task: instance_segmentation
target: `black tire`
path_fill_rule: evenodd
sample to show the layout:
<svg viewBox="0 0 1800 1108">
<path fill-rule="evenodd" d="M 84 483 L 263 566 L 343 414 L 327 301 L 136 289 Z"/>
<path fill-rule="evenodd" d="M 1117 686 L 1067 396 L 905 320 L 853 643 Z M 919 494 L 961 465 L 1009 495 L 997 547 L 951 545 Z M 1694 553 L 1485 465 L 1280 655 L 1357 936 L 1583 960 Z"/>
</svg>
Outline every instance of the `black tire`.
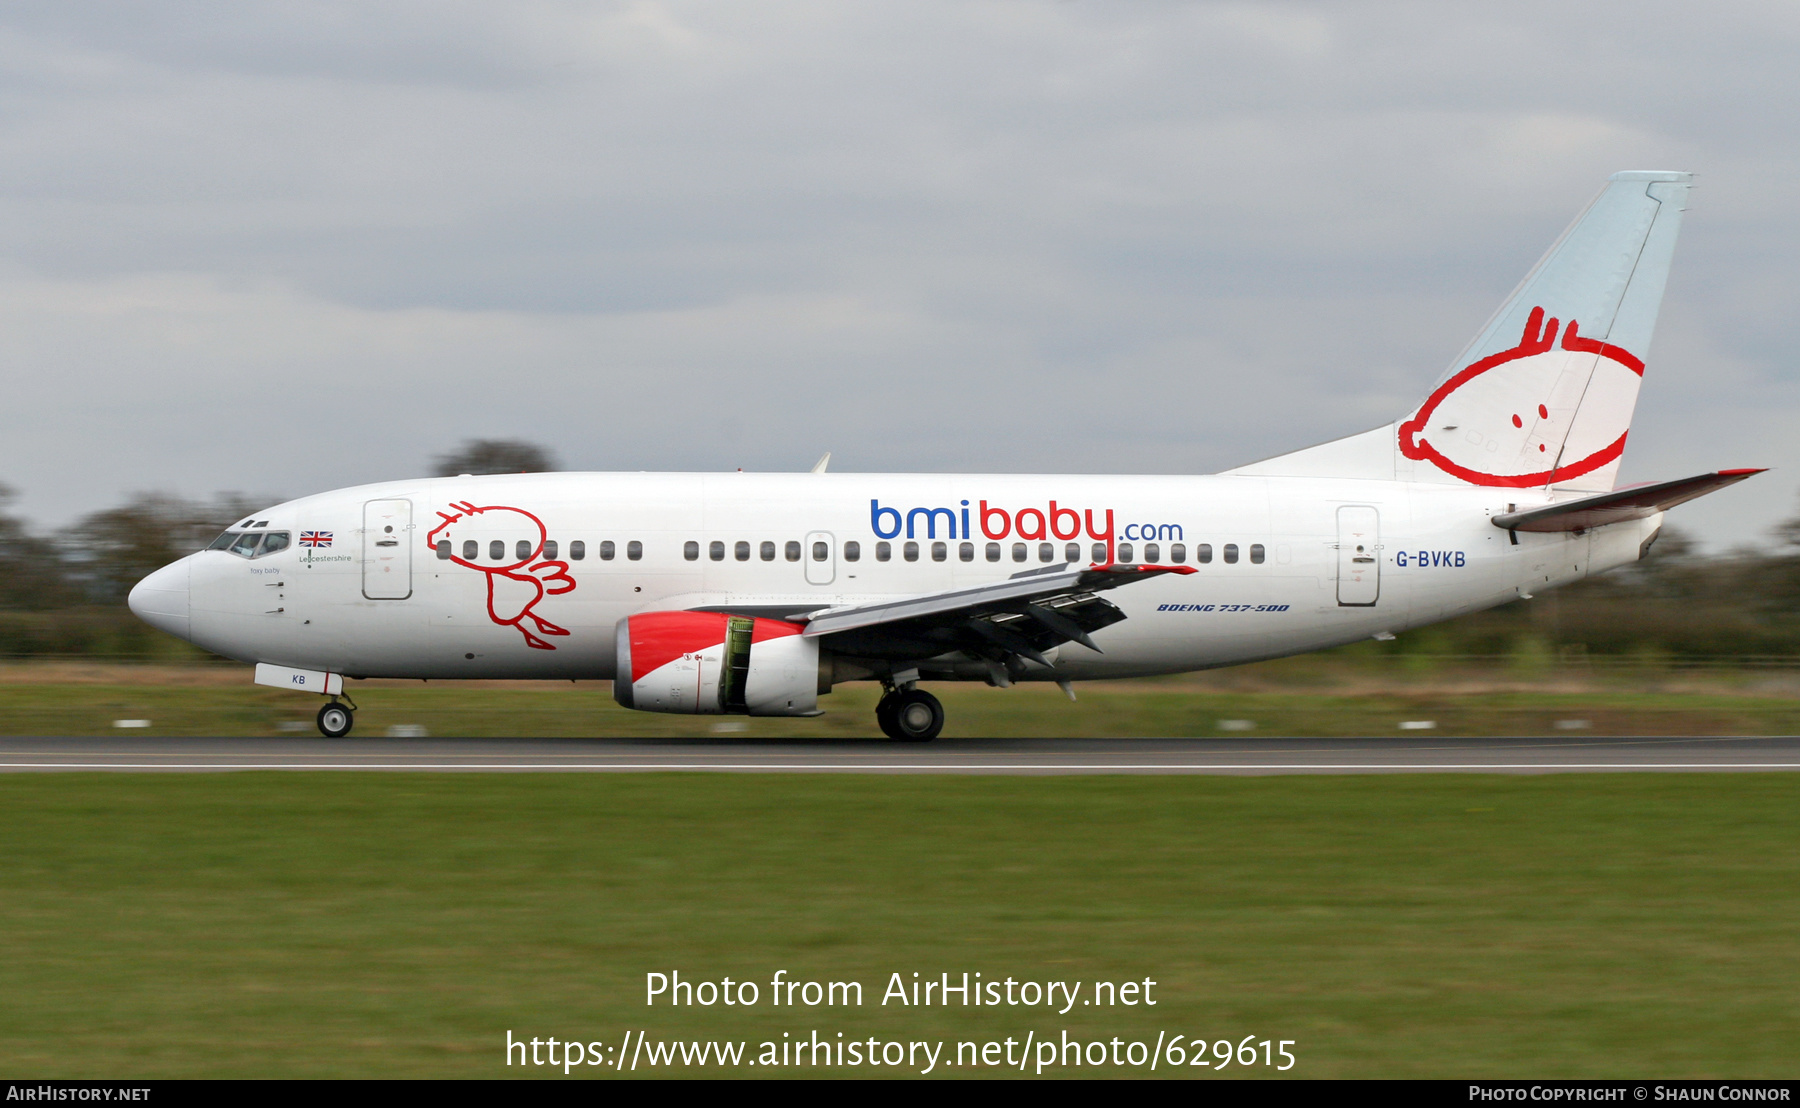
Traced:
<svg viewBox="0 0 1800 1108">
<path fill-rule="evenodd" d="M 883 734 L 892 739 L 900 740 L 905 737 L 899 732 L 896 714 L 900 693 L 890 693 L 883 696 L 876 706 L 875 713 L 878 725 Z"/>
<path fill-rule="evenodd" d="M 350 732 L 354 723 L 354 712 L 349 706 L 334 701 L 325 705 L 320 709 L 316 720 L 318 728 L 326 738 L 342 738 Z"/>
<path fill-rule="evenodd" d="M 915 689 L 899 694 L 893 710 L 894 737 L 902 741 L 927 742 L 939 737 L 945 722 L 945 714 L 940 701 L 930 693 Z"/>
</svg>

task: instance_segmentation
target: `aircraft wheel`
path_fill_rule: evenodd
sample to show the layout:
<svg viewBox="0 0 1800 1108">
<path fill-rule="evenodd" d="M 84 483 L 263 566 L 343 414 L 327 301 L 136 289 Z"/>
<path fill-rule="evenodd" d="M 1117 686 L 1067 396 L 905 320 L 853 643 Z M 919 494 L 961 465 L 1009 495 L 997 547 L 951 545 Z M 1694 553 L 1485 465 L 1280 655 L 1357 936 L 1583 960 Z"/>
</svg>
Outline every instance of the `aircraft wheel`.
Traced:
<svg viewBox="0 0 1800 1108">
<path fill-rule="evenodd" d="M 894 725 L 894 737 L 903 741 L 926 742 L 937 738 L 945 724 L 945 714 L 940 701 L 931 694 L 915 688 L 897 696 L 893 711 Z"/>
<path fill-rule="evenodd" d="M 342 738 L 351 731 L 354 721 L 354 712 L 347 706 L 337 702 L 331 702 L 322 707 L 317 715 L 317 725 L 321 733 L 327 738 Z"/>
<path fill-rule="evenodd" d="M 888 693 L 881 698 L 876 707 L 875 712 L 877 723 L 883 734 L 892 739 L 900 740 L 906 737 L 899 732 L 896 716 L 900 693 Z"/>
</svg>

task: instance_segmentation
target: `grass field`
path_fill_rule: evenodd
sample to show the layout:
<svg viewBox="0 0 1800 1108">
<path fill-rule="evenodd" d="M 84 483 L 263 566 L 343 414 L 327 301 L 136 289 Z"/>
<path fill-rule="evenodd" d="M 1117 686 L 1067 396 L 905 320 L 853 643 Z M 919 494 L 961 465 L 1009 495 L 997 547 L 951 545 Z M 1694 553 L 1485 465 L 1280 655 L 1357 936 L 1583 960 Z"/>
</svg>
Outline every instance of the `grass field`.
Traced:
<svg viewBox="0 0 1800 1108">
<path fill-rule="evenodd" d="M 785 1033 L 984 1041 L 1041 1034 L 1155 1040 L 1160 1033 L 1297 1040 L 1295 1076 L 1794 1076 L 1800 1068 L 1800 775 L 1268 778 L 911 778 L 665 775 L 462 776 L 239 773 L 183 776 L 60 775 L 0 777 L 0 1071 L 17 1076 L 505 1076 L 504 1034 L 615 1041 L 635 1027 L 657 1037 L 778 1039 Z M 1035 980 L 1156 980 L 1154 1009 L 904 1009 L 877 1003 L 888 974 L 968 972 Z M 644 973 L 677 969 L 691 978 L 860 980 L 866 1004 L 833 1010 L 644 1007 Z"/>
<path fill-rule="evenodd" d="M 1573 667 L 1550 673 L 1513 673 L 1503 667 L 1367 668 L 1313 659 L 1295 660 L 1167 679 L 1083 684 L 1074 704 L 1052 685 L 1033 684 L 1002 691 L 978 685 L 932 685 L 948 709 L 945 738 L 993 736 L 1210 736 L 1245 733 L 1221 729 L 1225 721 L 1247 721 L 1253 734 L 1320 736 L 1392 735 L 1403 721 L 1431 720 L 1439 733 L 1455 735 L 1647 734 L 1790 735 L 1800 731 L 1800 678 L 1791 671 L 1728 670 L 1693 673 L 1639 668 L 1614 672 Z M 691 736 L 718 733 L 735 737 L 874 738 L 874 685 L 846 684 L 820 700 L 827 714 L 817 719 L 762 719 L 668 716 L 628 711 L 614 703 L 607 682 L 351 682 L 358 705 L 357 736 L 380 736 L 391 725 L 422 727 L 432 736 Z M 0 734 L 110 735 L 117 719 L 150 720 L 151 727 L 130 734 L 273 736 L 286 733 L 307 734 L 321 698 L 251 685 L 248 666 L 0 665 Z"/>
</svg>

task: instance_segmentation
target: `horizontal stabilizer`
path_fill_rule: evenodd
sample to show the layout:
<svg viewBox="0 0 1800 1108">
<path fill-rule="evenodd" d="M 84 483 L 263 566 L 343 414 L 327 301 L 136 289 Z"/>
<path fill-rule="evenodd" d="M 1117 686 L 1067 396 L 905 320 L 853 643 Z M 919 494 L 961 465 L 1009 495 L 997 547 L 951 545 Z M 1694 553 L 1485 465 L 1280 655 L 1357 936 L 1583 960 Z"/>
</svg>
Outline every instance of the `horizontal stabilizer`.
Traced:
<svg viewBox="0 0 1800 1108">
<path fill-rule="evenodd" d="M 1533 532 L 1556 532 L 1581 531 L 1621 522 L 1644 518 L 1746 479 L 1765 470 L 1751 468 L 1725 470 L 1684 479 L 1640 485 L 1598 495 L 1496 516 L 1491 521 L 1496 527 Z"/>
</svg>

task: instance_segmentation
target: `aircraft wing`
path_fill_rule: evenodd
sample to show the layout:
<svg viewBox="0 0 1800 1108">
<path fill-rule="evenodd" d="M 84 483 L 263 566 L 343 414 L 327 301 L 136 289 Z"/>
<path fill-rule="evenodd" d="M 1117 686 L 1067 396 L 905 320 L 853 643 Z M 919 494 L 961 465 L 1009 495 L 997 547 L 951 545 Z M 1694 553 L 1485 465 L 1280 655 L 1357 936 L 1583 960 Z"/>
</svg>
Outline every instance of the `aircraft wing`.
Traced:
<svg viewBox="0 0 1800 1108">
<path fill-rule="evenodd" d="M 1578 531 L 1646 517 L 1746 479 L 1765 470 L 1752 468 L 1725 470 L 1677 480 L 1633 486 L 1597 495 L 1495 516 L 1491 521 L 1496 527 L 1534 532 Z"/>
<path fill-rule="evenodd" d="M 1077 568 L 1066 564 L 1024 572 L 991 584 L 894 600 L 822 610 L 811 614 L 803 633 L 844 654 L 893 659 L 920 659 L 960 649 L 1016 670 L 1018 657 L 1050 665 L 1043 651 L 1072 640 L 1099 651 L 1089 634 L 1126 618 L 1123 612 L 1099 593 L 1165 573 L 1192 574 L 1194 567 L 1165 565 L 1119 565 L 1102 568 Z"/>
</svg>

